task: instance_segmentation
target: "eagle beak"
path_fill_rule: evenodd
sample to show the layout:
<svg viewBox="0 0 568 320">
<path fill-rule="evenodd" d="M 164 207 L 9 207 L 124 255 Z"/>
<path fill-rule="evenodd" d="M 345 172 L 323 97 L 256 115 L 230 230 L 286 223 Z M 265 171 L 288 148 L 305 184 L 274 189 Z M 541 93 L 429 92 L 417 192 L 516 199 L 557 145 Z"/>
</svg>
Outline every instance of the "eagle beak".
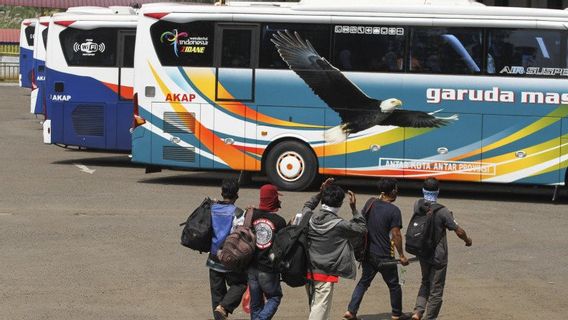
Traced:
<svg viewBox="0 0 568 320">
<path fill-rule="evenodd" d="M 402 101 L 398 99 L 396 99 L 395 102 L 395 107 L 397 108 L 401 108 L 402 106 Z"/>
</svg>

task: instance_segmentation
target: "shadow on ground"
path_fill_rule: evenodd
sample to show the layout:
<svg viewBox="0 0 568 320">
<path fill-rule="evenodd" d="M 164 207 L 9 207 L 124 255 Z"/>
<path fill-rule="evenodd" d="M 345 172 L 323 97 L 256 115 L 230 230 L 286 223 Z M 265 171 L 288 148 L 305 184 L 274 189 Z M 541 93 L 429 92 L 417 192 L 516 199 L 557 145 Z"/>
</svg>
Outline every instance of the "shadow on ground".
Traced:
<svg viewBox="0 0 568 320">
<path fill-rule="evenodd" d="M 110 155 L 107 153 L 90 151 L 72 150 L 67 149 L 67 153 L 68 152 L 76 153 L 78 155 L 84 155 L 84 157 L 79 157 L 72 159 L 63 160 L 57 161 L 52 162 L 52 164 L 63 165 L 72 165 L 79 164 L 88 166 L 111 167 L 120 167 L 143 168 L 143 165 L 136 164 L 131 161 L 127 154 L 114 154 Z"/>
<path fill-rule="evenodd" d="M 547 186 L 512 185 L 449 182 L 442 182 L 441 186 L 444 198 L 509 201 L 510 202 L 551 203 L 555 187 Z M 179 171 L 178 175 L 161 176 L 160 173 L 138 181 L 141 183 L 200 186 L 220 186 L 222 179 L 227 178 L 239 178 L 239 172 L 197 172 Z M 372 194 L 376 192 L 376 179 L 360 178 L 356 179 L 337 177 L 336 183 L 346 189 L 351 190 L 357 194 Z M 422 181 L 399 180 L 399 196 L 420 197 Z M 244 189 L 257 189 L 269 181 L 263 176 L 253 176 L 251 183 L 240 187 Z M 556 204 L 568 204 L 568 188 L 559 187 Z M 313 187 L 306 190 L 311 192 L 317 191 L 317 187 Z M 176 172 L 169 170 L 164 170 L 163 172 Z"/>
</svg>

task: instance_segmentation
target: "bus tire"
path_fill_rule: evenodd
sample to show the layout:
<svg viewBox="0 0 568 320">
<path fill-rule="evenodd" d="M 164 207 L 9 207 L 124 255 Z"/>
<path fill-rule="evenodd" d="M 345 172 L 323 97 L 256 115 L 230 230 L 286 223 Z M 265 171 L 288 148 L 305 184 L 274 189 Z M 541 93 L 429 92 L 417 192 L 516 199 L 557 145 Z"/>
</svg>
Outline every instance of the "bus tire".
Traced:
<svg viewBox="0 0 568 320">
<path fill-rule="evenodd" d="M 268 178 L 271 183 L 284 190 L 304 190 L 313 184 L 318 175 L 318 163 L 315 155 L 309 147 L 298 141 L 285 141 L 278 144 L 272 148 L 267 156 L 265 164 L 265 171 Z"/>
</svg>

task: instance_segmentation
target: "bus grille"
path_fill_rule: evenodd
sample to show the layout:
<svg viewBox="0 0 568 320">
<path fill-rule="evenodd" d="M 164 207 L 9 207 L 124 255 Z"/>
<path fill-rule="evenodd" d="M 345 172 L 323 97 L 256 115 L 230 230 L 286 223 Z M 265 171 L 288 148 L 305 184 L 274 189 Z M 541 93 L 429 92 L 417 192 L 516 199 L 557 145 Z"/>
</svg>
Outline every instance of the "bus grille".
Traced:
<svg viewBox="0 0 568 320">
<path fill-rule="evenodd" d="M 163 146 L 163 159 L 168 160 L 188 162 L 195 162 L 195 147 L 185 147 L 167 146 Z"/>
<path fill-rule="evenodd" d="M 164 112 L 163 129 L 164 133 L 191 133 L 195 132 L 195 113 L 181 112 L 180 113 L 174 112 Z"/>
<path fill-rule="evenodd" d="M 99 106 L 81 105 L 73 110 L 72 115 L 72 121 L 73 127 L 77 135 L 92 136 L 104 136 L 104 106 Z"/>
</svg>

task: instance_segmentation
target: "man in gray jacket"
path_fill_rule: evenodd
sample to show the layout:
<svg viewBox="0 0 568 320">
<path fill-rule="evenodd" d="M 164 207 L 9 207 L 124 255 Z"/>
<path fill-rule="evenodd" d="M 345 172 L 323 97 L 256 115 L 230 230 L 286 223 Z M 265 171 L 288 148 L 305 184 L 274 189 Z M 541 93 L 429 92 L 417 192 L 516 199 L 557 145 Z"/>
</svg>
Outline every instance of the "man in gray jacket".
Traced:
<svg viewBox="0 0 568 320">
<path fill-rule="evenodd" d="M 349 200 L 353 218 L 349 221 L 338 216 L 338 212 L 342 205 L 346 194 L 339 186 L 333 185 L 333 179 L 327 179 L 322 185 L 319 193 L 306 202 L 302 211 L 303 213 L 314 210 L 321 200 L 322 204 L 319 211 L 314 212 L 309 222 L 308 240 L 310 245 L 308 250 L 311 268 L 306 277 L 312 281 L 313 287 L 309 290 L 313 292 L 311 302 L 309 320 L 328 320 L 331 309 L 334 284 L 338 282 L 339 278 L 356 279 L 356 267 L 353 250 L 350 243 L 351 239 L 362 236 L 366 231 L 365 221 L 362 215 L 357 211 L 355 194 L 348 190 Z"/>
</svg>

